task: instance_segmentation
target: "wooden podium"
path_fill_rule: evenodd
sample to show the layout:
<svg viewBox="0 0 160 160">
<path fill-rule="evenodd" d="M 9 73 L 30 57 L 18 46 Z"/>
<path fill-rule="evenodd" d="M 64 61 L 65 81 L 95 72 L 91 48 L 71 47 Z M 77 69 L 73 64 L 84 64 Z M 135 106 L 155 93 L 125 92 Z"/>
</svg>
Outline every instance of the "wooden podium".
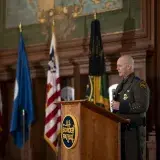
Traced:
<svg viewBox="0 0 160 160">
<path fill-rule="evenodd" d="M 77 141 L 74 147 L 75 148 L 68 149 L 63 142 L 63 138 L 61 138 L 61 160 L 119 160 L 121 159 L 120 152 L 120 123 L 128 123 L 128 121 L 114 114 L 87 101 L 79 100 L 80 101 L 76 101 L 62 102 L 62 120 L 68 115 L 74 116 L 76 120 L 78 125 L 78 136 Z"/>
</svg>

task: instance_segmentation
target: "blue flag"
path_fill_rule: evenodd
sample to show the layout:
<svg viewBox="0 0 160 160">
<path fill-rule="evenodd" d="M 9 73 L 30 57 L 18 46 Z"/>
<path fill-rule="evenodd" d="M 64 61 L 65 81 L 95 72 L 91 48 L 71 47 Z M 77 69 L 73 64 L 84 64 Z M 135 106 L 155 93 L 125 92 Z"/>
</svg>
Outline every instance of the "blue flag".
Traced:
<svg viewBox="0 0 160 160">
<path fill-rule="evenodd" d="M 22 147 L 28 138 L 29 134 L 29 128 L 32 123 L 34 120 L 34 115 L 32 97 L 32 85 L 31 83 L 30 72 L 27 57 L 25 50 L 25 47 L 23 37 L 21 32 L 20 34 L 20 38 L 18 54 L 18 59 L 16 72 L 16 76 L 14 94 L 14 101 L 13 105 L 11 122 L 10 131 L 14 139 L 14 143 L 20 148 Z"/>
</svg>

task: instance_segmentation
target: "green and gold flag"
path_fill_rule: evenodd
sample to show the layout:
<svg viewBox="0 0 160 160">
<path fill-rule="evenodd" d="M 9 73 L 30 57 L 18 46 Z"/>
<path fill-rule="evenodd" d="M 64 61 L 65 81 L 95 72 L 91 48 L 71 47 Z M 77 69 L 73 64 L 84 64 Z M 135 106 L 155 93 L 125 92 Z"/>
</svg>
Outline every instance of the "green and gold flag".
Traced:
<svg viewBox="0 0 160 160">
<path fill-rule="evenodd" d="M 91 24 L 90 47 L 89 45 L 90 52 L 89 55 L 89 82 L 87 86 L 86 95 L 87 99 L 95 104 L 99 106 L 104 107 L 108 110 L 109 110 L 109 105 L 108 82 L 108 76 L 105 70 L 105 64 L 104 53 L 103 48 L 101 35 L 100 28 L 100 24 L 99 20 L 95 19 L 94 19 Z"/>
</svg>

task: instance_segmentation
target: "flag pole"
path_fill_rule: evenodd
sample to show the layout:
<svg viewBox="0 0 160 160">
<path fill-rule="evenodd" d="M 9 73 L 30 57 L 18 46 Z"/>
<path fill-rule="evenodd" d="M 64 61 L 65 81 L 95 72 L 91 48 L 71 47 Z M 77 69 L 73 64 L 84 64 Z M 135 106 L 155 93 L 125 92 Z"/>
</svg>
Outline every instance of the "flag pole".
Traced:
<svg viewBox="0 0 160 160">
<path fill-rule="evenodd" d="M 23 147 L 25 143 L 25 111 L 26 110 L 22 109 L 22 120 L 23 118 L 22 122 L 22 126 L 23 132 L 22 131 L 23 135 Z M 20 34 L 22 31 L 22 26 L 20 21 L 19 28 Z"/>
<path fill-rule="evenodd" d="M 23 137 L 22 135 L 23 139 L 23 154 L 22 155 L 24 160 L 25 154 L 25 150 L 24 146 L 25 142 L 25 111 L 26 110 L 22 109 L 22 131 Z M 22 26 L 20 21 L 19 28 L 20 34 L 22 31 Z"/>
<path fill-rule="evenodd" d="M 23 127 L 23 147 L 25 143 L 25 110 L 23 108 L 22 111 L 23 124 L 22 129 Z"/>
<path fill-rule="evenodd" d="M 58 143 L 56 156 L 56 160 L 61 160 L 61 155 L 60 144 L 61 146 L 60 142 L 61 138 L 60 140 L 61 136 L 58 135 L 58 142 L 56 143 Z M 53 19 L 52 26 L 52 34 L 56 34 L 55 33 L 55 21 Z M 54 35 L 54 36 L 55 36 L 56 35 Z M 54 45 L 54 47 L 55 47 L 55 46 Z"/>
<path fill-rule="evenodd" d="M 23 139 L 23 143 L 22 154 L 22 159 L 25 159 L 25 145 L 24 147 L 25 141 L 25 111 L 26 110 L 22 109 L 22 132 L 23 136 L 22 134 Z"/>
</svg>

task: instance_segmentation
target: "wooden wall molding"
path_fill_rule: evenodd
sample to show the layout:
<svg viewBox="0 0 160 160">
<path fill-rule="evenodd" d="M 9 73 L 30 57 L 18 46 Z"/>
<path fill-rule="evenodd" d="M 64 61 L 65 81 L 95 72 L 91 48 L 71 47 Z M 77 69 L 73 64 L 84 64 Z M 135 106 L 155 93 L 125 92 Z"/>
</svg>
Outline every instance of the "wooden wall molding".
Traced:
<svg viewBox="0 0 160 160">
<path fill-rule="evenodd" d="M 72 42 L 68 43 L 68 48 L 63 48 L 62 50 L 59 46 L 57 51 L 59 56 L 60 64 L 61 75 L 64 76 L 69 75 L 73 75 L 73 69 L 74 65 L 72 64 L 77 63 L 81 65 L 80 69 L 81 74 L 86 74 L 88 73 L 87 69 L 88 65 L 88 48 L 84 49 L 85 48 L 80 48 L 80 44 L 75 45 L 75 47 L 71 48 L 70 48 L 69 44 L 73 44 L 72 43 Z M 109 69 L 109 63 L 107 59 L 114 59 L 114 60 L 121 54 L 126 54 L 124 53 L 131 54 L 132 52 L 133 57 L 138 57 L 136 58 L 143 56 L 143 53 L 147 51 L 149 48 L 149 40 L 145 39 L 135 39 L 136 45 L 131 48 L 126 50 L 127 46 L 130 46 L 131 44 L 129 40 L 125 43 L 122 45 L 125 45 L 124 50 L 120 41 L 107 43 L 104 43 L 104 50 L 106 58 L 106 65 L 108 71 Z M 49 47 L 50 46 L 42 44 L 44 45 L 36 46 L 28 46 L 26 50 L 27 52 L 30 65 L 33 70 L 34 74 L 35 72 L 35 68 L 40 71 L 41 68 L 43 72 L 44 70 L 43 66 L 47 66 L 45 68 L 47 67 L 49 56 Z M 17 62 L 17 50 L 13 49 L 11 50 L 6 50 L 0 51 L 0 73 L 1 77 L 0 79 L 4 79 L 5 81 L 8 77 L 8 79 L 13 78 L 15 70 L 15 66 Z M 142 51 L 142 54 L 137 52 L 139 52 Z"/>
<path fill-rule="evenodd" d="M 68 59 L 66 58 L 62 60 L 60 60 L 60 75 L 63 76 L 73 76 L 74 74 L 74 68 L 76 64 L 78 64 L 80 69 L 80 74 L 88 74 L 88 66 L 89 68 L 88 59 L 88 55 L 81 57 L 76 57 Z M 145 50 L 141 50 L 139 51 L 134 51 L 126 52 L 122 52 L 121 55 L 126 54 L 132 55 L 135 61 L 135 69 L 137 73 L 141 78 L 146 79 L 146 60 L 147 54 Z M 48 60 L 44 60 L 42 61 L 30 63 L 31 74 L 32 78 L 41 77 L 46 77 L 47 73 L 48 65 Z M 105 55 L 106 65 L 106 71 L 109 73 L 113 74 L 117 73 L 116 64 L 117 60 L 120 55 L 121 54 L 114 54 L 112 55 Z M 11 65 L 7 67 L 0 68 L 0 79 L 1 81 L 5 81 L 11 79 L 13 79 L 15 76 L 16 65 L 14 64 Z"/>
<path fill-rule="evenodd" d="M 136 32 L 135 30 L 135 37 L 130 37 L 130 36 L 133 32 L 134 31 L 127 32 L 125 36 L 124 37 L 122 33 L 113 34 L 115 33 L 108 35 L 109 34 L 103 35 L 102 34 L 104 52 L 108 55 L 122 52 L 127 50 L 124 46 L 125 46 L 133 44 L 133 40 L 135 44 L 131 46 L 127 51 L 146 49 L 150 49 L 154 46 L 151 46 L 150 40 L 146 33 L 142 30 L 137 30 Z M 88 55 L 89 50 L 88 47 L 89 43 L 89 39 L 90 38 L 86 39 L 85 44 L 83 44 L 84 39 L 72 40 L 68 42 L 64 41 L 59 41 L 57 47 L 57 51 L 60 57 L 60 59 L 64 59 L 66 58 L 68 59 L 72 57 L 81 57 Z M 29 59 L 30 62 L 37 62 L 45 60 L 49 59 L 48 58 L 49 48 L 49 44 L 40 44 L 38 45 L 28 46 L 26 49 Z M 17 59 L 17 49 L 2 49 L 4 50 L 0 50 L 0 65 L 10 65 L 15 64 L 15 63 Z M 122 44 L 122 40 L 124 41 Z M 136 36 L 137 33 L 138 36 Z"/>
<path fill-rule="evenodd" d="M 153 19 L 154 2 L 149 0 L 142 0 L 142 25 L 141 29 L 136 30 L 132 31 L 107 34 L 102 34 L 103 45 L 106 58 L 107 57 L 111 57 L 113 58 L 119 54 L 128 53 L 136 53 L 142 50 L 146 52 L 148 50 L 154 50 L 154 31 L 153 33 L 154 24 L 152 24 L 154 17 Z M 73 74 L 73 63 L 79 63 L 81 67 L 80 68 L 80 72 L 85 75 L 87 72 L 86 68 L 88 67 L 88 59 L 89 47 L 88 49 L 89 42 L 89 38 L 84 39 L 76 39 L 69 41 L 59 41 L 57 45 L 57 51 L 59 56 L 60 62 L 61 75 L 64 76 Z M 26 49 L 28 56 L 29 62 L 34 76 L 32 77 L 38 76 L 42 76 L 46 75 L 43 73 L 46 69 L 47 63 L 48 65 L 49 44 L 38 44 L 40 45 L 27 46 Z M 17 49 L 0 49 L 0 79 L 3 80 L 9 79 L 14 77 L 15 73 L 15 65 L 17 61 Z M 106 62 L 107 71 L 111 67 L 110 62 Z M 116 62 L 111 62 L 114 63 Z"/>
<path fill-rule="evenodd" d="M 150 108 L 151 110 L 155 109 L 155 116 L 158 117 L 157 115 L 160 113 L 160 101 L 157 102 L 157 96 L 160 91 L 160 85 L 158 82 L 160 79 L 160 67 L 159 63 L 160 55 L 160 49 L 159 45 L 160 39 L 160 24 L 158 20 L 160 16 L 157 16 L 157 36 L 157 53 L 156 55 L 154 51 L 155 47 L 155 42 L 154 20 L 155 16 L 154 5 L 154 0 L 142 0 L 142 24 L 140 29 L 134 31 L 117 33 L 106 34 L 102 35 L 104 49 L 106 61 L 106 70 L 110 75 L 110 79 L 112 80 L 118 77 L 116 80 L 119 80 L 116 69 L 116 63 L 117 59 L 120 55 L 127 54 L 132 55 L 135 61 L 135 68 L 137 75 L 144 79 L 148 78 L 154 86 L 152 91 L 155 93 L 152 97 L 152 104 Z M 42 135 L 39 133 L 43 133 L 43 128 L 44 108 L 41 104 L 45 104 L 45 87 L 46 79 L 45 79 L 48 67 L 49 51 L 49 44 L 38 44 L 40 45 L 27 46 L 26 49 L 29 61 L 31 71 L 31 75 L 33 79 L 34 93 L 34 99 L 36 103 L 36 111 L 38 119 L 36 125 L 33 129 L 32 142 L 32 146 L 36 146 L 37 149 L 32 148 L 34 157 L 42 156 L 41 158 L 45 159 L 46 155 L 48 158 L 48 151 L 45 150 L 46 144 L 44 141 L 39 142 L 35 137 L 37 137 L 37 130 L 39 130 L 38 139 L 40 139 Z M 75 39 L 69 42 L 65 41 L 59 41 L 57 45 L 57 51 L 59 55 L 60 63 L 60 72 L 61 76 L 72 76 L 74 73 L 74 67 L 78 64 L 80 68 L 80 74 L 88 74 L 88 52 L 89 38 L 85 39 Z M 8 110 L 6 115 L 10 115 L 12 106 L 11 102 L 13 98 L 13 91 L 14 81 L 10 82 L 9 80 L 14 80 L 17 60 L 17 49 L 0 49 L 0 81 L 8 81 L 1 84 L 6 87 L 2 90 L 5 92 L 5 106 Z M 152 159 L 152 153 L 155 158 L 155 134 L 153 129 L 149 135 L 149 138 L 147 144 L 149 159 L 150 160 Z M 12 142 L 10 138 L 7 147 L 7 155 L 10 157 L 6 159 L 14 159 L 15 154 L 20 153 L 12 148 Z M 148 71 L 146 67 L 148 55 L 154 59 L 150 63 Z M 157 132 L 156 134 L 160 135 L 160 118 L 157 118 Z M 157 5 L 157 15 L 160 15 L 160 5 Z M 157 62 L 157 67 L 156 69 L 153 62 Z M 157 154 L 160 149 L 160 145 L 158 145 Z M 37 154 L 38 149 L 43 154 Z M 150 118 L 154 118 L 154 116 L 147 116 Z M 155 69 L 157 73 L 153 73 L 154 69 Z M 153 114 L 149 110 L 149 115 Z M 160 138 L 158 138 L 157 142 L 160 142 Z M 154 78 L 157 79 L 156 84 Z M 53 150 L 49 153 L 53 154 Z M 151 128 L 153 126 L 151 123 Z M 153 91 L 157 90 L 157 92 Z"/>
</svg>

